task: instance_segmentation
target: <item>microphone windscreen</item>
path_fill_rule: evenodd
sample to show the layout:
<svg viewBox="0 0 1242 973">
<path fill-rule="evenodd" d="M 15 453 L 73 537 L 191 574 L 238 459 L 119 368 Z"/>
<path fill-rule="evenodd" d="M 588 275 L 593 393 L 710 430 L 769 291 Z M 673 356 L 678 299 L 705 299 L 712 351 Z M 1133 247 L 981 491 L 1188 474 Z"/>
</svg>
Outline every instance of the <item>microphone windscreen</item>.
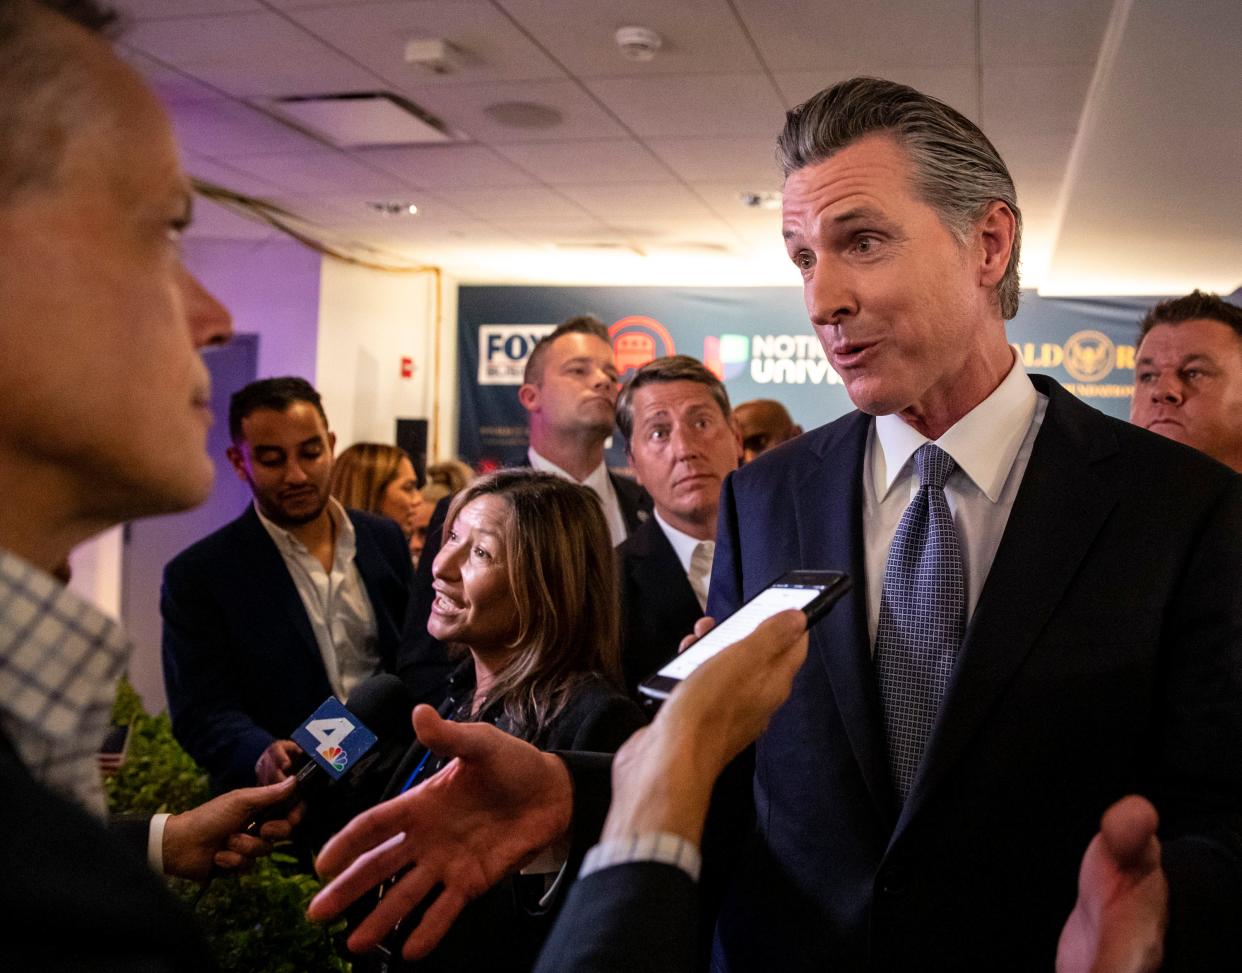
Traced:
<svg viewBox="0 0 1242 973">
<path fill-rule="evenodd" d="M 412 696 L 405 684 L 399 677 L 390 673 L 380 673 L 369 678 L 354 688 L 347 701 L 347 708 L 372 731 L 386 747 L 394 745 L 405 747 L 410 745 L 414 739 L 411 714 L 415 704 Z"/>
</svg>

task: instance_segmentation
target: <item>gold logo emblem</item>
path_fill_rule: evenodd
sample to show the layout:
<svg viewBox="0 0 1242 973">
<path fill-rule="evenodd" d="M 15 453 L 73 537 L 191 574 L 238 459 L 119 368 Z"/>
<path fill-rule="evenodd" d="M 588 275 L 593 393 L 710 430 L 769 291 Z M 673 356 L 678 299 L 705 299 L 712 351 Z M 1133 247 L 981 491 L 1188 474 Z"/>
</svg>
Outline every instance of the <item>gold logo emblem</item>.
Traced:
<svg viewBox="0 0 1242 973">
<path fill-rule="evenodd" d="M 1110 338 L 1098 331 L 1088 330 L 1078 332 L 1071 336 L 1064 345 L 1063 366 L 1072 377 L 1081 382 L 1098 382 L 1107 376 L 1113 369 L 1116 361 L 1116 349 Z"/>
</svg>

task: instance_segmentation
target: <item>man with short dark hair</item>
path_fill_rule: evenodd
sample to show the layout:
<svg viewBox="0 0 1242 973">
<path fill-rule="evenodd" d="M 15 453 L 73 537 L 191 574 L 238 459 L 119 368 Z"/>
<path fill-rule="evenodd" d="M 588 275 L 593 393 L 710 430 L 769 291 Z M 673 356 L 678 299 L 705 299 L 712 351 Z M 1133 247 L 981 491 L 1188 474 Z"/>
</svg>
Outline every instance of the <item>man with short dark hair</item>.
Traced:
<svg viewBox="0 0 1242 973">
<path fill-rule="evenodd" d="M 800 425 L 796 424 L 783 404 L 773 399 L 754 399 L 740 404 L 733 410 L 739 425 L 742 438 L 742 463 L 748 463 L 767 450 L 801 434 L 803 430 Z"/>
<path fill-rule="evenodd" d="M 1137 353 L 1135 386 L 1131 406 L 1131 422 L 1203 452 L 1238 472 L 1242 472 L 1242 309 L 1216 296 L 1195 290 L 1189 295 L 1159 303 L 1147 313 L 1140 324 L 1140 339 Z"/>
<path fill-rule="evenodd" d="M 681 639 L 690 633 L 706 607 L 715 543 L 719 496 L 724 477 L 737 468 L 740 443 L 724 386 L 702 363 L 685 355 L 654 359 L 636 371 L 619 396 L 616 415 L 637 480 L 653 497 L 654 515 L 618 548 L 622 614 L 621 657 L 627 691 L 636 693 L 636 685 L 675 655 Z"/>
<path fill-rule="evenodd" d="M 216 788 L 280 781 L 290 774 L 300 751 L 289 735 L 329 694 L 345 701 L 353 688 L 374 673 L 394 670 L 396 648 L 407 608 L 411 564 L 400 528 L 389 519 L 342 508 L 329 494 L 335 436 L 330 432 L 318 392 L 304 379 L 287 377 L 257 380 L 234 394 L 230 403 L 230 461 L 237 476 L 249 485 L 255 500 L 239 518 L 184 551 L 167 565 L 161 602 L 165 680 L 175 735 L 187 751 L 209 770 Z"/>
<path fill-rule="evenodd" d="M 216 867 L 236 867 L 262 849 L 262 843 L 239 832 L 261 807 L 289 797 L 289 787 L 231 792 L 188 812 L 107 831 L 97 753 L 110 720 L 118 680 L 129 662 L 130 642 L 115 622 L 53 578 L 75 546 L 119 522 L 192 507 L 208 495 L 213 469 L 205 448 L 209 376 L 196 349 L 228 340 L 232 324 L 226 311 L 185 271 L 177 241 L 188 221 L 192 192 L 179 164 L 168 119 L 136 74 L 82 26 L 99 27 L 110 19 L 90 2 L 39 5 L 27 0 L 0 0 L 0 386 L 5 390 L 0 413 L 0 721 L 1 909 L 9 921 L 0 943 L 0 968 L 7 970 L 198 970 L 211 968 L 209 953 L 186 913 L 163 889 L 143 856 L 169 874 L 202 880 Z M 270 821 L 265 836 L 288 834 L 287 824 Z"/>
</svg>

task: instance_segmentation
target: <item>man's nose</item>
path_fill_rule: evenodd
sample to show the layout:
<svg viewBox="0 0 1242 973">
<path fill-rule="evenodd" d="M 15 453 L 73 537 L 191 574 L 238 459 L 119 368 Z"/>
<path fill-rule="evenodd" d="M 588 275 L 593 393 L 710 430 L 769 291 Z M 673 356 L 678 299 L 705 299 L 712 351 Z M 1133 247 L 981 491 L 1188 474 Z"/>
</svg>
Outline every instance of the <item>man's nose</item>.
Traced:
<svg viewBox="0 0 1242 973">
<path fill-rule="evenodd" d="M 179 281 L 185 305 L 185 311 L 193 343 L 196 348 L 223 344 L 230 340 L 233 334 L 232 319 L 227 309 L 192 275 L 182 266 L 180 270 Z"/>
<path fill-rule="evenodd" d="M 843 319 L 851 317 L 857 312 L 857 302 L 847 275 L 838 272 L 826 261 L 821 261 L 814 269 L 812 275 L 804 285 L 804 296 L 810 320 L 813 325 L 828 326 L 841 323 Z"/>
<path fill-rule="evenodd" d="M 1184 395 L 1181 383 L 1173 376 L 1161 375 L 1153 386 L 1151 392 L 1153 401 L 1168 404 L 1177 405 L 1183 401 Z"/>
</svg>

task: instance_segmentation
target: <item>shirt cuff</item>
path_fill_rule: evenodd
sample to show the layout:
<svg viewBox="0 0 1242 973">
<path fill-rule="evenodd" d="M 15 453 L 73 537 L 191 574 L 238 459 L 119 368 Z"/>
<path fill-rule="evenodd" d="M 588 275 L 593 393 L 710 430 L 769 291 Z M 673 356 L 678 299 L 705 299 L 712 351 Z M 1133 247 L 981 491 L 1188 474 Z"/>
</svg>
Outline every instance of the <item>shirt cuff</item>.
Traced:
<svg viewBox="0 0 1242 973">
<path fill-rule="evenodd" d="M 150 821 L 148 836 L 147 857 L 150 867 L 158 874 L 163 875 L 163 839 L 166 822 L 171 815 L 167 813 L 158 813 L 153 815 Z"/>
<path fill-rule="evenodd" d="M 639 862 L 652 862 L 670 865 L 684 871 L 693 881 L 698 882 L 701 868 L 701 854 L 697 846 L 681 836 L 669 833 L 656 832 L 600 842 L 589 850 L 584 858 L 579 874 L 580 878 L 615 865 Z"/>
</svg>

